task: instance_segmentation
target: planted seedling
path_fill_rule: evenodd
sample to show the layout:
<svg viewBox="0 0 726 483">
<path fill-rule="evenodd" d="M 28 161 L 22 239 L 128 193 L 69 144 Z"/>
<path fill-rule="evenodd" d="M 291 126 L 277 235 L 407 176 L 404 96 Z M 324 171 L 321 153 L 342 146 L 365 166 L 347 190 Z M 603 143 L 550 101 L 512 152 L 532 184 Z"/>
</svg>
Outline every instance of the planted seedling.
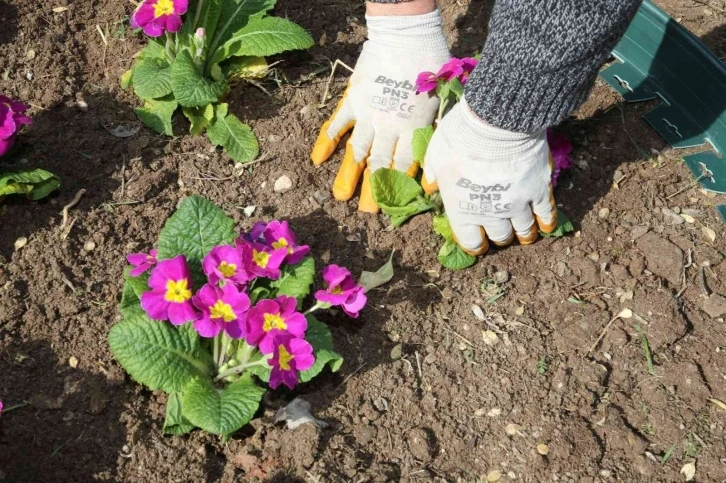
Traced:
<svg viewBox="0 0 726 483">
<path fill-rule="evenodd" d="M 266 57 L 290 50 L 307 49 L 313 45 L 313 38 L 303 29 L 287 19 L 265 16 L 275 6 L 275 0 L 143 0 L 131 17 L 131 27 L 141 29 L 150 37 L 149 44 L 140 52 L 132 69 L 121 77 L 122 88 L 132 87 L 145 104 L 135 111 L 143 122 L 159 133 L 173 135 L 172 116 L 180 108 L 191 124 L 189 133 L 197 135 L 205 132 L 212 143 L 223 148 L 233 160 L 244 163 L 252 161 L 258 154 L 259 149 L 257 140 L 250 128 L 230 112 L 229 105 L 224 101 L 232 85 L 242 80 L 264 78 L 268 72 Z"/>
<path fill-rule="evenodd" d="M 371 186 L 374 199 L 384 213 L 390 216 L 392 226 L 398 227 L 414 216 L 430 211 L 434 211 L 433 230 L 445 239 L 438 253 L 438 259 L 444 267 L 455 270 L 467 268 L 475 264 L 476 258 L 463 251 L 456 242 L 439 194 L 426 195 L 419 179 L 415 179 L 402 172 L 392 169 L 383 168 L 375 171 L 371 176 Z M 466 82 L 479 61 L 474 58 L 453 58 L 436 73 L 423 71 L 418 77 L 416 83 L 416 95 L 435 91 L 440 102 L 436 122 L 442 119 L 451 107 L 462 99 Z M 547 136 L 554 162 L 552 177 L 552 184 L 556 187 L 557 180 L 562 170 L 570 168 L 572 163 L 569 155 L 572 149 L 568 140 L 548 129 Z M 419 165 L 423 166 L 429 143 L 434 133 L 434 126 L 429 126 L 414 130 L 412 141 L 413 157 Z M 573 225 L 565 215 L 558 211 L 558 227 L 554 232 L 545 236 L 558 237 L 574 231 Z"/>
<path fill-rule="evenodd" d="M 267 385 L 274 390 L 282 385 L 292 389 L 299 383 L 309 381 L 328 367 L 335 373 L 344 360 L 333 348 L 333 340 L 328 327 L 314 316 L 314 312 L 336 306 L 351 317 L 356 317 L 366 304 L 365 287 L 357 283 L 345 268 L 330 264 L 321 271 L 325 287 L 314 293 L 315 304 L 303 311 L 302 302 L 310 293 L 316 270 L 307 246 L 298 244 L 294 233 L 286 222 L 257 223 L 247 232 L 237 238 L 233 220 L 208 200 L 193 195 L 184 200 L 175 214 L 168 219 L 159 236 L 157 247 L 148 253 L 131 254 L 127 258 L 132 266 L 126 272 L 120 310 L 123 320 L 112 327 L 108 338 L 114 356 L 132 377 L 152 390 L 160 389 L 169 395 L 164 432 L 181 435 L 197 427 L 225 438 L 248 422 L 256 412 Z"/>
</svg>

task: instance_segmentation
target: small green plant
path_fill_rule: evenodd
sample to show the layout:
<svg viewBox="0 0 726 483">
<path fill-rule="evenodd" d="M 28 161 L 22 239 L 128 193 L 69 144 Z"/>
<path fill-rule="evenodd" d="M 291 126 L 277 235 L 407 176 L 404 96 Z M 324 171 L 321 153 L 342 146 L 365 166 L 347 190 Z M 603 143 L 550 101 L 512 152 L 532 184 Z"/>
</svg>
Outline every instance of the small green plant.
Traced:
<svg viewBox="0 0 726 483">
<path fill-rule="evenodd" d="M 654 365 L 653 362 L 652 355 L 647 336 L 643 330 L 637 323 L 634 327 L 640 336 L 641 340 L 641 344 L 644 354 L 646 361 L 649 374 L 655 375 Z"/>
<path fill-rule="evenodd" d="M 537 370 L 538 374 L 542 375 L 546 373 L 549 369 L 549 365 L 547 356 L 542 356 L 538 361 L 537 366 Z"/>
<path fill-rule="evenodd" d="M 503 283 L 495 279 L 484 278 L 481 285 L 481 289 L 482 293 L 486 298 L 487 304 L 493 304 L 499 299 L 505 295 L 506 291 Z"/>
<path fill-rule="evenodd" d="M 687 439 L 684 444 L 684 455 L 691 458 L 696 457 L 700 451 L 701 445 L 696 436 L 694 432 L 688 432 Z"/>
<path fill-rule="evenodd" d="M 265 16 L 275 5 L 275 0 L 143 0 L 131 17 L 131 27 L 142 29 L 151 38 L 149 43 L 140 53 L 132 69 L 122 76 L 121 85 L 125 88 L 131 86 L 145 104 L 135 111 L 140 120 L 159 133 L 173 135 L 172 115 L 180 108 L 191 124 L 189 133 L 197 135 L 205 132 L 212 143 L 223 148 L 232 159 L 242 163 L 252 161 L 259 153 L 259 144 L 250 128 L 231 113 L 228 104 L 223 102 L 230 90 L 230 86 L 241 79 L 264 77 L 269 69 L 265 57 L 290 50 L 307 49 L 313 45 L 312 37 L 301 27 L 286 19 Z"/>
</svg>

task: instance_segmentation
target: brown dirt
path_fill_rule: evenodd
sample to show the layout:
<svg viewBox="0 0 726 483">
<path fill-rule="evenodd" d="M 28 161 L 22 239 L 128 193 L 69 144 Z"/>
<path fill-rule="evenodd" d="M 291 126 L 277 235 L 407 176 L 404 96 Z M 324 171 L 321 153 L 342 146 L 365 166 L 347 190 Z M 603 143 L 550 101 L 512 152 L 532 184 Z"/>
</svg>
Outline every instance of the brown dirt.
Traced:
<svg viewBox="0 0 726 483">
<path fill-rule="evenodd" d="M 307 160 L 317 130 L 332 106 L 317 110 L 325 74 L 304 82 L 305 75 L 337 58 L 353 64 L 364 35 L 362 2 L 280 0 L 276 11 L 307 27 L 317 40 L 326 33 L 327 42 L 308 53 L 285 56 L 281 67 L 290 82 L 272 88 L 271 98 L 253 86 L 238 86 L 231 99 L 235 111 L 251 123 L 269 160 L 235 178 L 230 161 L 200 137 L 162 138 L 145 129 L 131 139 L 116 139 L 106 128 L 133 120 L 134 97 L 118 89 L 118 79 L 142 43 L 120 23 L 132 8 L 130 3 L 90 0 L 0 1 L 0 91 L 32 103 L 34 121 L 10 159 L 47 168 L 63 177 L 62 191 L 40 204 L 16 200 L 3 205 L 0 221 L 0 397 L 8 406 L 27 400 L 28 405 L 0 418 L 0 480 L 5 481 L 350 481 L 473 481 L 494 470 L 503 471 L 502 481 L 683 481 L 678 472 L 685 462 L 696 461 L 696 481 L 722 481 L 726 476 L 726 416 L 708 398 L 726 399 L 726 299 L 702 296 L 701 276 L 714 294 L 726 294 L 725 231 L 712 206 L 723 201 L 691 188 L 672 198 L 667 197 L 693 180 L 677 156 L 640 118 L 650 106 L 625 104 L 599 81 L 587 103 L 563 128 L 575 144 L 576 167 L 564 177 L 557 192 L 558 201 L 579 227 L 575 236 L 491 252 L 469 271 L 443 271 L 435 258 L 440 241 L 432 234 L 429 214 L 393 232 L 384 231 L 385 217 L 360 216 L 353 203 L 317 202 L 311 194 L 329 189 L 341 156 L 316 170 Z M 357 321 L 331 315 L 325 318 L 347 363 L 340 374 L 323 376 L 298 391 L 331 426 L 322 431 L 308 425 L 291 432 L 273 422 L 274 411 L 295 395 L 284 392 L 269 395 L 257 418 L 226 444 L 198 431 L 182 438 L 161 435 L 165 395 L 147 391 L 127 378 L 107 350 L 106 334 L 116 320 L 125 252 L 148 248 L 182 196 L 201 193 L 225 208 L 244 228 L 259 218 L 289 218 L 320 262 L 340 262 L 355 271 L 377 268 L 395 248 L 396 277 L 389 285 L 371 294 L 369 307 Z M 481 43 L 491 2 L 444 0 L 442 6 L 456 54 L 471 54 Z M 726 56 L 724 13 L 690 0 L 664 0 L 658 3 L 703 39 L 721 57 Z M 482 279 L 504 269 L 512 275 L 503 297 L 488 305 L 480 289 Z M 82 188 L 88 191 L 70 215 L 75 222 L 66 240 L 61 238 L 61 208 Z M 649 376 L 635 322 L 647 332 L 657 375 Z M 609 320 L 626 307 L 638 316 L 614 322 L 592 354 L 587 352 Z M 274 195 L 271 184 L 284 172 L 296 180 L 293 191 Z M 679 223 L 662 209 L 691 213 L 697 223 Z M 481 330 L 496 331 L 499 343 L 486 345 Z M 29 237 L 28 245 L 16 252 L 12 245 L 19 236 Z M 253 203 L 259 209 L 247 220 L 240 209 Z M 713 228 L 717 239 L 710 244 L 700 226 Z M 473 303 L 484 308 L 484 322 L 472 315 Z M 390 353 L 400 343 L 403 357 L 393 361 Z M 546 457 L 536 452 L 538 442 L 550 446 Z M 333 92 L 340 94 L 346 79 L 338 77 Z M 665 465 L 659 460 L 674 444 L 675 448 Z M 82 248 L 88 239 L 97 244 L 91 253 Z M 108 32 L 105 47 L 95 25 Z M 505 432 L 508 424 L 520 425 L 515 435 Z M 361 242 L 346 241 L 349 234 L 360 234 Z"/>
</svg>

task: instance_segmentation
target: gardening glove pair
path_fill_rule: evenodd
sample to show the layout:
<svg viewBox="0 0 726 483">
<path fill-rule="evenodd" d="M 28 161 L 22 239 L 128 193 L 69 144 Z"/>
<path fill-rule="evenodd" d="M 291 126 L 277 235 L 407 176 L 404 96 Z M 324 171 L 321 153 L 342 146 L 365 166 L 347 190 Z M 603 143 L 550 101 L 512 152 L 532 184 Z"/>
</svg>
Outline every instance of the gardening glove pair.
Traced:
<svg viewBox="0 0 726 483">
<path fill-rule="evenodd" d="M 532 244 L 538 237 L 538 228 L 547 234 L 555 230 L 557 223 L 557 214 L 551 182 L 553 163 L 544 130 L 533 133 L 510 132 L 490 125 L 478 117 L 462 99 L 440 122 L 429 144 L 424 164 L 425 189 L 429 194 L 439 188 L 456 242 L 468 254 L 475 256 L 484 254 L 489 248 L 489 239 L 497 246 L 509 245 L 516 237 L 522 245 Z"/>
<path fill-rule="evenodd" d="M 372 196 L 370 176 L 375 169 L 392 167 L 415 177 L 419 164 L 413 159 L 412 140 L 414 130 L 432 124 L 439 105 L 438 99 L 432 94 L 416 94 L 415 80 L 420 72 L 438 70 L 450 57 L 442 26 L 441 13 L 437 10 L 428 14 L 411 16 L 367 16 L 368 36 L 347 88 L 333 115 L 323 126 L 314 147 L 311 158 L 315 165 L 320 165 L 332 155 L 342 137 L 353 128 L 353 132 L 347 144 L 345 156 L 334 183 L 333 194 L 336 199 L 346 201 L 353 197 L 360 178 L 364 176 L 358 210 L 375 214 L 380 210 Z"/>
</svg>

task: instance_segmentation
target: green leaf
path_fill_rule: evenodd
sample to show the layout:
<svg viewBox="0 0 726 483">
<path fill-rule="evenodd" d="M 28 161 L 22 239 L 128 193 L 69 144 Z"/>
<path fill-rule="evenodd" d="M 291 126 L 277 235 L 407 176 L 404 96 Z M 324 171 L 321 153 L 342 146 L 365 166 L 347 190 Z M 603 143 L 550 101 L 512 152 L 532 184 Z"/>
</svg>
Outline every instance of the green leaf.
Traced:
<svg viewBox="0 0 726 483">
<path fill-rule="evenodd" d="M 50 172 L 36 168 L 0 168 L 0 197 L 13 194 L 24 194 L 33 200 L 37 200 L 42 199 L 60 186 L 60 179 Z"/>
<path fill-rule="evenodd" d="M 394 273 L 392 261 L 395 250 L 393 250 L 388 261 L 375 272 L 363 271 L 358 282 L 364 287 L 366 292 L 385 284 L 389 282 L 393 277 Z"/>
<path fill-rule="evenodd" d="M 210 140 L 214 145 L 223 147 L 225 151 L 233 160 L 242 163 L 246 163 L 255 159 L 259 152 L 259 144 L 257 139 L 249 126 L 243 123 L 235 116 L 228 113 L 228 105 L 224 103 L 217 105 L 215 116 L 207 128 L 207 134 Z"/>
<path fill-rule="evenodd" d="M 571 221 L 563 212 L 558 210 L 557 215 L 557 227 L 553 232 L 549 233 L 545 233 L 540 230 L 540 234 L 544 237 L 561 237 L 565 235 L 574 231 L 575 229 Z"/>
<path fill-rule="evenodd" d="M 275 17 L 253 18 L 245 26 L 238 30 L 213 53 L 209 63 L 219 63 L 232 56 L 271 56 L 288 50 L 307 49 L 313 46 L 314 41 L 308 32 L 301 27 L 286 19 Z"/>
<path fill-rule="evenodd" d="M 141 121 L 152 129 L 159 133 L 171 136 L 173 135 L 172 117 L 178 106 L 178 102 L 170 95 L 161 99 L 153 100 L 146 100 L 144 106 L 140 108 L 136 108 L 135 112 L 137 116 Z"/>
<path fill-rule="evenodd" d="M 312 315 L 306 316 L 308 322 L 308 326 L 305 338 L 312 346 L 315 359 L 315 363 L 307 370 L 300 373 L 299 378 L 300 382 L 304 383 L 309 381 L 322 372 L 326 366 L 329 366 L 332 372 L 337 372 L 343 364 L 343 357 L 333 350 L 333 343 L 332 336 L 327 326 L 318 320 Z"/>
<path fill-rule="evenodd" d="M 119 309 L 123 317 L 126 317 L 143 310 L 140 306 L 140 300 L 141 294 L 149 290 L 148 283 L 149 276 L 148 272 L 136 277 L 131 277 L 129 273 L 132 267 L 127 267 L 124 272 L 124 278 L 125 280 Z"/>
<path fill-rule="evenodd" d="M 470 267 L 476 262 L 476 258 L 466 253 L 452 240 L 447 240 L 441 248 L 438 255 L 439 262 L 445 267 L 454 270 L 458 270 Z"/>
<path fill-rule="evenodd" d="M 371 186 L 374 199 L 384 212 L 390 216 L 393 226 L 399 226 L 413 216 L 434 209 L 433 205 L 424 197 L 423 189 L 413 178 L 402 172 L 393 169 L 383 168 L 375 171 L 371 176 Z"/>
<path fill-rule="evenodd" d="M 180 393 L 173 393 L 169 395 L 167 402 L 165 420 L 164 422 L 163 431 L 168 434 L 179 435 L 185 434 L 192 430 L 195 426 L 188 421 L 183 415 L 182 394 Z"/>
<path fill-rule="evenodd" d="M 297 264 L 293 266 L 287 265 L 283 267 L 280 278 L 270 283 L 271 288 L 276 289 L 276 296 L 281 295 L 285 295 L 297 298 L 299 302 L 310 293 L 310 288 L 314 280 L 315 274 L 315 264 L 312 257 L 305 257 Z"/>
<path fill-rule="evenodd" d="M 453 232 L 450 225 L 448 218 L 445 214 L 434 215 L 433 221 L 433 225 L 434 231 L 448 241 L 453 239 Z"/>
<path fill-rule="evenodd" d="M 454 95 L 456 99 L 456 102 L 459 102 L 462 98 L 464 94 L 464 87 L 458 78 L 456 78 L 449 82 L 450 86 L 450 90 Z"/>
<path fill-rule="evenodd" d="M 186 19 L 179 35 L 180 38 L 188 38 L 190 47 L 193 42 L 192 38 L 198 28 L 204 28 L 207 38 L 206 45 L 209 46 L 215 33 L 220 17 L 222 0 L 203 0 L 202 9 L 198 20 L 198 24 L 194 26 L 193 21 L 196 15 L 199 0 L 189 0 Z M 230 0 L 224 0 L 225 3 Z"/>
<path fill-rule="evenodd" d="M 246 373 L 257 376 L 260 380 L 266 383 L 269 382 L 272 367 L 268 363 L 263 365 L 258 365 L 249 367 L 246 371 Z M 265 357 L 261 352 L 257 351 L 253 355 L 249 360 L 250 364 L 258 361 Z"/>
<path fill-rule="evenodd" d="M 151 59 L 140 59 L 134 67 L 131 81 L 132 81 L 136 95 L 143 99 L 157 99 L 168 95 L 172 93 L 172 75 L 170 63 L 165 59 L 153 58 Z"/>
<path fill-rule="evenodd" d="M 208 32 L 208 35 L 215 37 L 210 45 L 210 52 L 214 52 L 218 46 L 227 41 L 236 32 L 247 24 L 251 17 L 261 17 L 275 6 L 276 0 L 225 0 L 222 5 L 220 18 L 223 20 L 218 25 L 216 33 Z"/>
<path fill-rule="evenodd" d="M 221 66 L 222 72 L 224 77 L 230 79 L 262 79 L 266 77 L 269 72 L 269 67 L 267 62 L 264 57 L 242 56 L 244 57 L 233 57 L 224 61 Z"/>
<path fill-rule="evenodd" d="M 163 37 L 160 39 L 148 39 L 148 43 L 140 52 L 138 56 L 138 60 L 159 59 L 166 59 L 168 62 L 168 58 L 166 54 L 164 42 L 165 42 Z"/>
<path fill-rule="evenodd" d="M 157 247 L 159 260 L 172 258 L 180 254 L 185 255 L 192 271 L 196 274 L 198 279 L 201 272 L 201 260 L 214 246 L 224 244 L 233 244 L 236 235 L 234 221 L 212 202 L 199 196 L 189 196 L 183 200 L 177 211 L 168 219 L 160 233 Z"/>
<path fill-rule="evenodd" d="M 120 85 L 121 89 L 125 90 L 132 85 L 132 81 L 133 69 L 130 69 L 123 73 L 121 77 L 120 78 Z"/>
<path fill-rule="evenodd" d="M 124 369 L 137 381 L 153 390 L 159 389 L 169 393 L 181 391 L 194 376 L 206 377 L 210 375 L 209 355 L 203 352 L 199 337 L 190 324 L 177 328 L 166 322 L 152 321 L 144 312 L 136 312 L 112 327 L 108 336 L 111 351 Z"/>
<path fill-rule="evenodd" d="M 178 53 L 176 59 L 172 65 L 171 70 L 172 79 L 171 84 L 174 96 L 180 105 L 187 107 L 197 107 L 218 102 L 219 98 L 229 89 L 225 82 L 216 82 L 204 76 L 195 64 L 189 51 L 185 49 Z"/>
<path fill-rule="evenodd" d="M 250 289 L 249 296 L 252 304 L 254 304 L 259 300 L 267 298 L 272 298 L 270 288 L 265 286 L 257 286 L 251 290 Z"/>
<path fill-rule="evenodd" d="M 207 106 L 193 108 L 187 107 L 183 107 L 182 110 L 184 114 L 191 123 L 190 130 L 190 134 L 196 135 L 202 134 L 214 116 L 214 108 L 212 104 L 205 105 Z"/>
<path fill-rule="evenodd" d="M 208 378 L 195 378 L 185 388 L 183 398 L 183 415 L 193 424 L 209 432 L 223 436 L 229 435 L 249 422 L 257 410 L 265 390 L 254 383 L 250 377 L 244 377 L 220 390 L 216 389 Z"/>
<path fill-rule="evenodd" d="M 427 127 L 415 129 L 413 133 L 412 146 L 414 159 L 422 166 L 424 161 L 428 145 L 434 132 L 433 126 L 425 126 Z"/>
</svg>

